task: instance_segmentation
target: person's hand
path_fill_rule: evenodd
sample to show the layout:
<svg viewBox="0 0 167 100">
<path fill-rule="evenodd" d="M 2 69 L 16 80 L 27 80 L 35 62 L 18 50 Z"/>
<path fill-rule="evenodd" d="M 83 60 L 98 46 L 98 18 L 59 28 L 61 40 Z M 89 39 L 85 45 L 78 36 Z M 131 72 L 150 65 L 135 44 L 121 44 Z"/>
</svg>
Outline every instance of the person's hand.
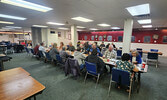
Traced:
<svg viewBox="0 0 167 100">
<path fill-rule="evenodd" d="M 137 64 L 137 61 L 135 61 L 131 63 L 136 64 Z"/>
</svg>

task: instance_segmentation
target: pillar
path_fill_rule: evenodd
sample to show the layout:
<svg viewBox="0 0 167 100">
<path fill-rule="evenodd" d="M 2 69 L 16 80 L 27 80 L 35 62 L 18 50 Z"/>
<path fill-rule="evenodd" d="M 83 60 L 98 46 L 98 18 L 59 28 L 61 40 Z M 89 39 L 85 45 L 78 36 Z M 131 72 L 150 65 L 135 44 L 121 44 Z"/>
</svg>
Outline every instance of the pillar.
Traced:
<svg viewBox="0 0 167 100">
<path fill-rule="evenodd" d="M 129 53 L 130 51 L 131 44 L 131 40 L 133 25 L 133 19 L 126 19 L 124 22 L 124 28 L 123 41 L 123 45 L 122 54 L 125 53 Z"/>
<path fill-rule="evenodd" d="M 71 25 L 71 41 L 75 48 L 77 47 L 78 37 L 77 28 L 74 24 L 72 27 Z"/>
</svg>

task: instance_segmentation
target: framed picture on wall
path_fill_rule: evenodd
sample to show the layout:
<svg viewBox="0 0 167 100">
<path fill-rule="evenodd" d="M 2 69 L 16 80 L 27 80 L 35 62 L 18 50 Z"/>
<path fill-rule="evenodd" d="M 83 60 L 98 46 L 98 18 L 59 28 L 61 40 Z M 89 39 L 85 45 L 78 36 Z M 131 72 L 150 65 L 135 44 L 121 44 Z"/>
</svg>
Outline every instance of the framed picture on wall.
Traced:
<svg viewBox="0 0 167 100">
<path fill-rule="evenodd" d="M 167 43 L 167 36 L 163 36 L 163 43 Z"/>
<path fill-rule="evenodd" d="M 155 34 L 153 35 L 153 39 L 157 40 L 159 37 L 159 35 Z"/>
<path fill-rule="evenodd" d="M 94 41 L 94 36 L 91 36 L 91 40 Z"/>
<path fill-rule="evenodd" d="M 112 36 L 108 36 L 107 39 L 107 41 L 112 41 Z"/>
<path fill-rule="evenodd" d="M 85 40 L 87 40 L 87 36 L 85 34 L 84 39 Z"/>
<path fill-rule="evenodd" d="M 100 35 L 98 40 L 101 41 L 103 40 L 103 37 L 101 36 Z"/>
<path fill-rule="evenodd" d="M 151 39 L 151 37 L 149 36 L 144 36 L 144 43 L 150 43 Z"/>
<path fill-rule="evenodd" d="M 95 35 L 96 40 L 98 37 L 98 35 Z"/>
<path fill-rule="evenodd" d="M 123 36 L 118 36 L 118 42 L 122 42 L 123 40 Z"/>
</svg>

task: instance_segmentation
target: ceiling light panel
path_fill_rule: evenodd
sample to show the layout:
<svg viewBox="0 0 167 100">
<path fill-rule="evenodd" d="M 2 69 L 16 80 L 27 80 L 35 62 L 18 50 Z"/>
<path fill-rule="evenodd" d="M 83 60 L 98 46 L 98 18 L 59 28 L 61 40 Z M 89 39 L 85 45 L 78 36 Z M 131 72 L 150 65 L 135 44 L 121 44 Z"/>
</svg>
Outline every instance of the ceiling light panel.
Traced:
<svg viewBox="0 0 167 100">
<path fill-rule="evenodd" d="M 13 16 L 4 14 L 0 14 L 0 17 L 5 18 L 12 19 L 21 20 L 25 20 L 27 19 L 23 17 Z"/>
<path fill-rule="evenodd" d="M 150 5 L 148 4 L 141 4 L 143 5 L 139 5 L 125 8 L 129 11 L 128 12 L 133 16 L 137 16 L 142 15 L 150 14 Z"/>
<path fill-rule="evenodd" d="M 69 30 L 69 28 L 61 27 L 57 29 L 65 30 Z"/>
<path fill-rule="evenodd" d="M 103 23 L 104 24 L 98 24 L 98 26 L 107 27 L 111 26 L 111 25 Z"/>
<path fill-rule="evenodd" d="M 145 19 L 143 20 L 138 20 L 138 23 L 141 24 L 150 24 L 151 23 L 151 19 Z"/>
<path fill-rule="evenodd" d="M 47 24 L 56 25 L 66 25 L 62 23 L 51 22 L 47 22 Z"/>
<path fill-rule="evenodd" d="M 94 28 L 90 28 L 90 30 L 99 30 L 95 28 Z"/>
<path fill-rule="evenodd" d="M 14 24 L 14 22 L 10 22 L 4 21 L 0 21 L 1 24 Z"/>
<path fill-rule="evenodd" d="M 31 25 L 34 27 L 38 27 L 45 28 L 49 26 L 39 25 Z"/>
<path fill-rule="evenodd" d="M 141 27 L 146 28 L 151 28 L 153 26 L 151 25 L 144 25 Z"/>
<path fill-rule="evenodd" d="M 77 28 L 86 28 L 82 26 L 81 26 L 77 26 Z"/>
<path fill-rule="evenodd" d="M 93 20 L 82 17 L 73 17 L 75 18 L 71 18 L 71 19 L 83 22 L 93 22 Z"/>
<path fill-rule="evenodd" d="M 121 29 L 118 27 L 111 27 L 111 29 Z"/>
<path fill-rule="evenodd" d="M 13 26 L 6 26 L 6 28 L 14 28 L 21 29 L 23 27 Z"/>
<path fill-rule="evenodd" d="M 30 9 L 38 11 L 45 12 L 52 10 L 54 10 L 52 8 L 48 7 L 47 7 L 33 3 L 23 0 L 1 0 L 2 3 L 4 3 L 16 6 Z"/>
</svg>

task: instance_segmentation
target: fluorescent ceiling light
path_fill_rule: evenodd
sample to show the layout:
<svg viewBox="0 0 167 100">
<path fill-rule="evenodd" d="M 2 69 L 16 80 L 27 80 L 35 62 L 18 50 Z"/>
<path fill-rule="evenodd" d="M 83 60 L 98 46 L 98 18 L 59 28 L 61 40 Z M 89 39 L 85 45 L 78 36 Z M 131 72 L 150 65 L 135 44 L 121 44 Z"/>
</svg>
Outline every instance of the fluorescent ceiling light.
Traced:
<svg viewBox="0 0 167 100">
<path fill-rule="evenodd" d="M 144 25 L 141 27 L 146 28 L 151 28 L 153 26 L 151 25 Z"/>
<path fill-rule="evenodd" d="M 94 28 L 90 28 L 90 30 L 99 30 L 95 28 Z"/>
<path fill-rule="evenodd" d="M 56 25 L 65 25 L 65 24 L 53 22 L 47 22 L 47 24 Z"/>
<path fill-rule="evenodd" d="M 82 31 L 84 30 L 77 29 L 77 31 Z"/>
<path fill-rule="evenodd" d="M 69 30 L 69 28 L 61 27 L 57 29 L 65 30 Z"/>
<path fill-rule="evenodd" d="M 44 12 L 46 12 L 54 9 L 47 7 L 33 3 L 27 1 L 21 0 L 1 0 L 2 3 L 4 3 L 12 5 L 21 7 L 30 9 L 39 11 Z"/>
<path fill-rule="evenodd" d="M 71 19 L 83 22 L 92 22 L 93 20 L 82 17 L 73 17 L 75 18 L 71 18 Z"/>
<path fill-rule="evenodd" d="M 76 27 L 79 28 L 84 28 L 86 27 L 78 26 Z"/>
<path fill-rule="evenodd" d="M 111 29 L 121 29 L 118 27 L 111 27 Z"/>
<path fill-rule="evenodd" d="M 5 24 L 14 24 L 14 22 L 10 22 L 4 21 L 0 21 L 0 23 Z"/>
<path fill-rule="evenodd" d="M 21 29 L 23 27 L 13 26 L 6 26 L 6 28 L 14 28 Z"/>
<path fill-rule="evenodd" d="M 104 24 L 98 24 L 98 26 L 107 27 L 111 26 L 111 25 L 103 23 Z"/>
<path fill-rule="evenodd" d="M 143 15 L 150 14 L 150 8 L 149 4 L 144 4 L 140 5 L 129 7 L 126 8 L 131 15 L 134 16 Z"/>
<path fill-rule="evenodd" d="M 150 24 L 151 23 L 151 19 L 145 19 L 143 20 L 138 20 L 138 23 L 141 24 Z"/>
<path fill-rule="evenodd" d="M 34 27 L 38 27 L 45 28 L 49 26 L 37 25 L 31 25 Z"/>
<path fill-rule="evenodd" d="M 13 19 L 20 20 L 26 20 L 26 18 L 15 16 L 8 15 L 2 14 L 0 14 L 0 17 L 5 18 Z"/>
</svg>

